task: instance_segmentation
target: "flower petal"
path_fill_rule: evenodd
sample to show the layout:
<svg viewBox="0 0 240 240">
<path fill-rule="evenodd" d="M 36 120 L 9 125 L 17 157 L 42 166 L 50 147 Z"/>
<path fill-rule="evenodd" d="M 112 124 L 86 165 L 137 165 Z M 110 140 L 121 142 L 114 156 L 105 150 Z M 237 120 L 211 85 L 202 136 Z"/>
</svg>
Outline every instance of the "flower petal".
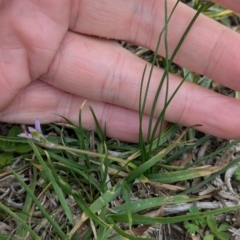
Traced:
<svg viewBox="0 0 240 240">
<path fill-rule="evenodd" d="M 40 122 L 38 118 L 36 118 L 35 123 L 35 127 L 36 131 L 37 131 L 43 135 L 41 127 Z"/>
<path fill-rule="evenodd" d="M 30 134 L 24 133 L 22 133 L 17 136 L 20 137 L 21 137 L 29 139 L 33 139 L 32 135 Z"/>
<path fill-rule="evenodd" d="M 31 133 L 34 131 L 38 131 L 36 129 L 32 127 L 28 127 L 28 131 Z"/>
</svg>

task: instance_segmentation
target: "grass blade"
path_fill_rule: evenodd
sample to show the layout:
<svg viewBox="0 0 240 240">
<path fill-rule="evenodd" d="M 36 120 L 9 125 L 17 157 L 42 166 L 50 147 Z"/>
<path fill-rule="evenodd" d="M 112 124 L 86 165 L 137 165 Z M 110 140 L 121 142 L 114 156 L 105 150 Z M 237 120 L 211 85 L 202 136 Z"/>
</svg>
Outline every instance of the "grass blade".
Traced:
<svg viewBox="0 0 240 240">
<path fill-rule="evenodd" d="M 189 214 L 180 216 L 168 217 L 149 217 L 136 214 L 132 215 L 133 224 L 143 224 L 147 225 L 162 224 L 167 224 L 183 222 L 185 221 L 194 219 L 200 217 L 198 216 L 205 217 L 206 217 L 210 215 L 215 215 L 232 211 L 236 210 L 240 208 L 240 205 L 236 205 L 238 206 L 228 207 L 202 212 L 195 214 Z M 128 217 L 126 214 L 120 215 L 117 214 L 113 215 L 112 214 L 108 216 L 108 217 L 113 219 L 114 221 L 127 223 L 128 221 Z"/>
<path fill-rule="evenodd" d="M 43 170 L 47 177 L 54 189 L 56 194 L 67 217 L 71 224 L 74 225 L 74 219 L 72 214 L 61 189 L 56 181 L 57 175 L 51 163 L 49 155 L 46 150 L 45 153 L 49 162 L 51 166 L 51 172 L 47 165 L 42 158 L 39 152 L 36 147 L 31 140 L 30 142 L 29 140 L 31 147 L 32 147 L 35 154 L 40 163 L 43 168 Z"/>
<path fill-rule="evenodd" d="M 20 217 L 9 209 L 9 208 L 5 206 L 1 203 L 0 202 L 0 207 L 3 211 L 7 213 L 19 222 L 33 237 L 34 239 L 41 240 L 41 239 L 31 228 L 25 221 L 25 220 Z M 14 172 L 13 172 L 16 177 L 17 175 L 16 173 L 16 176 Z M 23 237 L 27 237 L 25 236 L 27 235 L 23 236 Z"/>
<path fill-rule="evenodd" d="M 27 193 L 27 194 L 24 205 L 22 212 L 24 213 L 21 213 L 20 217 L 23 221 L 27 222 L 27 221 L 29 217 L 31 218 L 33 216 L 30 216 L 27 214 L 31 212 L 30 211 L 32 204 L 32 200 L 31 196 Z M 37 179 L 37 173 L 36 168 L 33 168 L 33 174 L 30 183 L 29 189 L 33 192 L 35 192 L 35 190 Z M 20 226 L 16 231 L 16 235 L 23 237 L 25 237 L 27 234 L 27 229 L 24 227 Z"/>
<path fill-rule="evenodd" d="M 183 181 L 200 177 L 207 176 L 213 173 L 220 171 L 221 168 L 222 170 L 222 166 L 202 166 L 204 167 L 199 167 L 191 168 L 184 170 L 168 172 L 162 172 L 153 174 L 149 174 L 145 176 L 150 180 L 155 182 L 168 183 L 173 183 Z"/>
<path fill-rule="evenodd" d="M 164 197 L 158 197 L 143 199 L 136 200 L 129 203 L 129 207 L 131 210 L 131 214 L 145 210 L 148 210 L 154 208 L 159 208 L 164 205 L 171 205 L 187 203 L 201 200 L 206 197 L 202 196 L 196 196 L 178 195 L 174 195 L 176 196 Z M 121 205 L 113 208 L 113 210 L 117 212 L 119 214 L 127 214 L 126 209 L 126 203 L 125 203 Z"/>
<path fill-rule="evenodd" d="M 11 170 L 14 175 L 19 182 L 27 192 L 30 196 L 36 205 L 42 213 L 44 216 L 52 226 L 60 237 L 63 239 L 68 239 L 65 233 L 62 231 L 60 226 L 54 221 L 50 215 L 43 207 L 37 198 L 31 190 L 25 183 L 17 173 L 12 169 L 13 170 Z"/>
</svg>

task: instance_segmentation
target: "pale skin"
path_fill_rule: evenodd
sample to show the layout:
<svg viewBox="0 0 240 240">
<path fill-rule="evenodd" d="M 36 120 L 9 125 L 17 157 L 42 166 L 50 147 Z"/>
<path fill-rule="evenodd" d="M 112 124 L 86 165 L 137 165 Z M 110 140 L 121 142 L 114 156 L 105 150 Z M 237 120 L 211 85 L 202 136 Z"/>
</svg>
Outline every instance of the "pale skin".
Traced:
<svg viewBox="0 0 240 240">
<path fill-rule="evenodd" d="M 77 125 L 79 109 L 84 100 L 92 106 L 102 126 L 107 123 L 107 136 L 125 141 L 138 142 L 138 108 L 139 92 L 142 74 L 146 62 L 126 50 L 116 43 L 108 39 L 119 39 L 154 50 L 160 30 L 164 25 L 164 0 L 71 0 L 53 0 L 49 1 L 31 0 L 0 0 L 0 115 L 0 121 L 5 122 L 31 124 L 38 117 L 42 123 L 63 121 L 58 115 L 62 115 Z M 183 44 L 174 61 L 182 66 L 207 76 L 219 83 L 232 89 L 240 91 L 240 34 L 233 31 L 202 15 L 197 20 Z M 165 122 L 176 122 L 185 126 L 200 124 L 199 130 L 222 138 L 234 139 L 240 137 L 240 104 L 239 100 L 221 95 L 193 84 L 185 82 L 166 111 Z M 179 4 L 169 25 L 169 53 L 171 54 L 195 12 L 184 4 Z M 143 123 L 145 137 L 153 98 L 164 70 L 156 68 L 153 74 Z M 86 104 L 83 110 L 83 125 L 85 129 L 94 128 L 94 121 Z M 215 2 L 240 13 L 240 0 L 219 0 Z M 169 95 L 173 92 L 182 79 L 171 74 Z M 160 113 L 163 107 L 164 91 L 159 96 L 155 118 Z M 175 0 L 167 0 L 169 13 L 175 3 Z M 159 54 L 165 55 L 163 43 L 159 50 Z M 151 66 L 147 65 L 147 73 Z"/>
</svg>

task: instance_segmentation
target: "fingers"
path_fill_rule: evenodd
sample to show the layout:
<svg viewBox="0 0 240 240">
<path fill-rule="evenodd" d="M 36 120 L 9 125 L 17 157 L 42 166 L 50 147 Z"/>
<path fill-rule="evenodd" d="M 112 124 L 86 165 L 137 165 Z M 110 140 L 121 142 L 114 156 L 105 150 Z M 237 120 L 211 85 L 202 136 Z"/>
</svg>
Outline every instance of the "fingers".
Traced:
<svg viewBox="0 0 240 240">
<path fill-rule="evenodd" d="M 35 81 L 22 91 L 7 109 L 0 113 L 0 117 L 1 121 L 17 123 L 33 124 L 36 118 L 39 118 L 41 123 L 58 122 L 62 122 L 64 121 L 59 115 L 66 117 L 75 124 L 78 125 L 79 109 L 85 99 L 77 96 L 75 96 L 60 90 L 40 81 Z M 129 142 L 138 142 L 139 124 L 139 117 L 137 112 L 124 108 L 105 103 L 95 102 L 97 101 L 88 100 L 85 105 L 82 112 L 82 125 L 87 130 L 95 129 L 95 123 L 88 106 L 91 105 L 103 130 L 106 122 L 107 136 L 113 138 Z M 143 134 L 146 139 L 147 134 L 148 122 L 149 118 L 146 114 L 143 119 Z M 164 122 L 164 129 L 166 125 Z"/>
<path fill-rule="evenodd" d="M 145 66 L 146 62 L 122 48 L 119 44 L 105 40 L 101 40 L 75 34 L 69 33 L 66 37 L 62 47 L 63 50 L 56 55 L 55 61 L 49 70 L 48 74 L 41 77 L 41 79 L 56 87 L 79 96 L 84 99 L 91 99 L 95 101 L 103 102 L 116 105 L 136 111 L 138 111 L 140 88 L 143 70 Z M 171 103 L 167 110 L 165 117 L 167 121 L 180 123 L 185 126 L 190 126 L 196 124 L 203 124 L 198 130 L 217 136 L 225 138 L 238 138 L 240 135 L 240 123 L 238 117 L 240 114 L 240 102 L 205 89 L 189 82 L 185 82 Z M 154 97 L 164 70 L 155 67 L 152 77 L 147 99 L 145 113 L 150 114 L 152 107 Z M 164 84 L 156 107 L 155 117 L 158 117 L 164 106 L 164 100 L 166 92 L 166 84 Z M 169 84 L 169 89 L 168 96 L 171 96 L 179 84 L 181 79 L 171 74 Z M 148 63 L 144 83 L 144 89 L 145 89 L 150 67 Z"/>
<path fill-rule="evenodd" d="M 214 0 L 214 2 L 226 8 L 233 10 L 235 12 L 240 13 L 240 1 L 238 0 Z"/>
<path fill-rule="evenodd" d="M 75 25 L 71 26 L 73 30 L 87 34 L 124 40 L 155 50 L 160 31 L 164 28 L 164 1 L 154 0 L 143 0 L 139 2 L 139 0 L 125 1 L 107 1 L 103 0 L 97 1 L 91 0 L 81 1 L 78 17 Z M 205 16 L 201 15 L 194 24 L 178 53 L 174 60 L 178 64 L 199 73 L 207 76 L 224 85 L 236 90 L 240 90 L 240 69 L 239 65 L 240 61 L 240 35 L 212 20 Z M 187 27 L 193 18 L 195 11 L 183 4 L 179 3 L 168 25 L 168 33 L 169 55 L 170 57 Z M 168 16 L 176 3 L 175 0 L 167 0 L 168 8 Z M 162 39 L 159 51 L 160 55 L 165 55 L 165 47 Z M 239 9 L 240 4 L 235 3 L 238 1 L 222 1 L 220 2 L 234 5 Z"/>
<path fill-rule="evenodd" d="M 0 111 L 12 101 L 19 91 L 32 81 L 36 79 L 47 70 L 63 38 L 67 31 L 69 23 L 69 15 L 71 6 L 69 1 L 57 0 L 49 1 L 33 1 L 24 0 L 20 1 L 12 0 L 1 2 L 0 9 L 0 27 L 1 31 L 0 44 L 0 94 L 1 98 L 0 105 Z"/>
</svg>

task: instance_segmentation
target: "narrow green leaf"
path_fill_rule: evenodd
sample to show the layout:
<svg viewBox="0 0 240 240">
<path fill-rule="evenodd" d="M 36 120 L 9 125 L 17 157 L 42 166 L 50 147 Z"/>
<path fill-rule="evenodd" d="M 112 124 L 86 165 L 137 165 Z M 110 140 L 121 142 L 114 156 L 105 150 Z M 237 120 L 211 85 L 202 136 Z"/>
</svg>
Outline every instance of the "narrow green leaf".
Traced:
<svg viewBox="0 0 240 240">
<path fill-rule="evenodd" d="M 43 170 L 47 177 L 49 181 L 53 187 L 57 196 L 66 215 L 72 225 L 74 225 L 74 218 L 69 207 L 67 202 L 60 187 L 59 186 L 56 181 L 57 175 L 51 163 L 51 161 L 48 153 L 45 151 L 48 161 L 51 167 L 51 172 L 47 165 L 42 158 L 38 150 L 31 140 L 29 141 L 32 148 L 38 160 L 43 168 Z"/>
<path fill-rule="evenodd" d="M 14 137 L 0 136 L 0 140 L 4 142 L 7 141 L 8 142 L 23 143 L 28 143 L 28 139 L 18 137 Z"/>
<path fill-rule="evenodd" d="M 125 182 L 124 181 L 123 188 L 124 197 L 125 201 L 126 211 L 128 218 L 129 227 L 130 231 L 132 227 L 132 215 L 131 217 L 132 212 L 130 200 L 130 193 L 131 191 L 127 183 Z"/>
<path fill-rule="evenodd" d="M 157 90 L 155 96 L 152 106 L 149 123 L 149 131 L 152 135 L 151 136 L 151 143 L 155 137 L 159 124 L 164 117 L 165 112 L 168 106 L 174 97 L 185 80 L 185 78 L 182 80 L 174 92 L 168 100 L 164 103 L 164 107 L 157 120 L 154 128 L 152 132 L 151 129 L 151 125 L 154 115 L 158 100 L 158 99 L 165 77 L 167 77 L 169 69 L 165 69 L 164 73 L 161 80 Z M 177 45 L 172 54 L 169 60 L 169 65 L 172 63 L 177 53 L 185 39 L 191 28 L 202 11 L 203 11 L 213 5 L 212 3 L 205 3 L 207 4 L 202 4 L 200 8 L 199 8 L 189 24 L 186 29 Z M 174 7 L 174 10 L 177 5 L 179 1 L 178 0 Z M 170 15 L 169 19 L 172 16 Z"/>
<path fill-rule="evenodd" d="M 112 201 L 118 196 L 122 193 L 122 183 L 117 183 L 112 189 L 108 190 L 104 193 L 90 205 L 90 209 L 95 213 L 99 211 L 110 202 Z"/>
<path fill-rule="evenodd" d="M 208 135 L 205 136 L 199 139 L 193 144 L 187 145 L 183 147 L 182 147 L 177 151 L 170 156 L 165 160 L 165 164 L 168 164 L 179 157 L 183 154 L 194 148 L 197 148 L 195 147 L 200 146 L 207 141 L 213 138 L 212 136 Z"/>
<path fill-rule="evenodd" d="M 191 166 L 197 165 L 202 162 L 206 160 L 207 159 L 213 158 L 214 157 L 236 145 L 239 143 L 240 143 L 240 139 L 233 141 L 225 146 L 220 148 L 215 151 L 214 151 L 199 159 L 198 159 L 192 163 L 187 165 L 186 168 L 193 167 Z"/>
<path fill-rule="evenodd" d="M 15 219 L 18 222 L 32 235 L 34 239 L 38 240 L 42 240 L 41 239 L 31 228 L 27 223 L 16 214 L 8 208 L 5 206 L 0 202 L 0 208 L 5 212 Z M 16 176 L 18 175 L 13 174 Z"/>
<path fill-rule="evenodd" d="M 232 161 L 225 167 L 219 171 L 215 173 L 212 174 L 204 180 L 198 184 L 197 184 L 193 187 L 188 189 L 188 190 L 182 192 L 179 194 L 187 194 L 195 190 L 200 188 L 200 187 L 205 185 L 207 183 L 216 178 L 216 176 L 217 176 L 223 173 L 228 169 L 233 166 L 234 166 L 240 162 L 240 158 L 237 158 Z"/>
<path fill-rule="evenodd" d="M 180 204 L 198 201 L 202 199 L 202 197 L 197 196 L 197 197 L 185 195 L 174 195 L 176 196 L 164 197 L 158 197 L 143 199 L 139 199 L 135 201 L 130 202 L 129 205 L 132 214 L 138 212 L 145 210 L 147 210 L 158 207 L 158 208 L 164 205 L 169 205 Z M 119 213 L 120 214 L 126 214 L 126 203 L 125 203 L 121 205 L 113 208 L 113 210 Z"/>
<path fill-rule="evenodd" d="M 63 150 L 68 151 L 73 153 L 88 154 L 90 156 L 102 158 L 106 157 L 105 156 L 105 154 L 98 153 L 90 151 L 83 150 L 81 149 L 77 149 L 60 145 L 58 145 L 57 144 L 56 149 L 61 150 Z M 132 168 L 136 168 L 136 165 L 130 162 L 131 161 L 126 161 L 126 160 L 121 158 L 110 156 L 108 155 L 109 160 L 110 160 L 120 163 L 124 163 L 122 164 L 127 165 Z"/>
<path fill-rule="evenodd" d="M 100 186 L 101 192 L 105 192 L 107 189 L 107 185 L 110 180 L 108 173 L 108 170 L 110 163 L 108 156 L 108 152 L 107 147 L 105 142 L 102 144 L 98 144 L 98 146 L 101 145 L 101 149 L 98 149 L 98 152 L 101 152 L 105 153 L 105 157 L 100 159 L 102 163 L 101 165 L 101 169 L 100 173 L 101 171 L 102 184 L 100 184 Z"/>
<path fill-rule="evenodd" d="M 161 162 L 166 155 L 177 146 L 177 144 L 187 131 L 190 128 L 186 128 L 188 129 L 185 129 L 177 139 L 177 140 L 161 151 L 146 162 L 142 164 L 133 170 L 131 173 L 126 179 L 127 182 L 131 182 L 135 180 L 137 178 L 142 174 L 152 167 L 152 166 L 158 162 Z"/>
<path fill-rule="evenodd" d="M 3 234 L 0 233 L 0 239 L 3 240 L 19 240 L 19 238 L 16 234 L 16 236 L 11 236 Z"/>
<path fill-rule="evenodd" d="M 64 164 L 64 167 L 68 169 L 81 176 L 92 185 L 98 189 L 99 185 L 99 183 L 91 176 L 85 172 L 84 173 L 85 169 L 78 163 L 71 160 L 67 159 L 64 157 L 63 157 L 51 152 L 49 152 L 49 155 L 54 159 L 58 161 L 63 164 Z"/>
<path fill-rule="evenodd" d="M 164 117 L 164 109 L 162 112 L 159 116 L 154 128 L 153 133 L 152 131 L 152 127 L 154 115 L 155 114 L 156 104 L 161 90 L 167 73 L 168 73 L 169 69 L 167 67 L 165 72 L 164 70 L 164 74 L 162 77 L 154 98 L 151 110 L 148 128 L 148 133 L 147 140 L 148 144 L 150 141 L 150 151 L 148 152 L 151 152 L 153 139 L 155 138 L 156 130 L 159 125 L 159 124 Z M 154 56 L 151 67 L 148 79 L 147 86 L 145 92 L 145 97 L 144 102 L 146 102 L 147 97 L 151 79 L 154 67 L 159 50 L 162 34 L 165 32 L 169 22 L 179 2 L 179 0 L 175 2 L 175 4 L 168 18 L 166 12 L 164 16 L 165 22 L 164 26 L 159 35 L 158 40 L 154 54 Z M 165 10 L 167 6 L 167 1 L 164 2 Z M 156 140 L 159 141 L 159 140 L 160 139 Z M 166 32 L 165 35 L 166 37 Z M 161 126 L 160 129 L 161 131 Z"/>
<path fill-rule="evenodd" d="M 87 204 L 80 195 L 74 194 L 73 195 L 75 201 L 82 210 L 89 218 L 100 225 L 108 228 L 112 228 L 112 226 L 105 222 L 99 217 L 95 214 Z"/>
<path fill-rule="evenodd" d="M 229 207 L 202 212 L 198 214 L 193 214 L 185 215 L 170 217 L 149 217 L 136 214 L 132 214 L 132 218 L 133 224 L 143 224 L 147 225 L 158 224 L 166 224 L 182 222 L 190 220 L 199 217 L 199 216 L 203 217 L 207 217 L 209 215 L 214 215 L 236 210 L 240 208 L 240 205 L 238 205 L 233 207 Z M 128 216 L 125 214 L 110 214 L 108 217 L 112 218 L 115 222 L 128 222 Z"/>
<path fill-rule="evenodd" d="M 27 197 L 26 195 L 24 206 L 21 215 L 20 213 L 20 217 L 23 221 L 27 222 L 27 220 L 32 216 L 29 216 L 30 211 L 32 206 L 33 201 L 29 193 L 27 193 Z M 30 191 L 34 193 L 35 191 L 37 179 L 37 172 L 36 168 L 33 168 L 33 172 L 29 187 Z M 16 235 L 23 237 L 27 236 L 27 232 L 28 232 L 26 228 L 22 226 L 19 226 L 16 231 Z"/>
<path fill-rule="evenodd" d="M 62 232 L 61 227 L 54 221 L 50 215 L 43 207 L 39 201 L 31 190 L 25 183 L 12 168 L 12 172 L 16 178 L 27 192 L 31 197 L 39 209 L 42 213 L 43 215 L 49 222 L 56 231 L 59 236 L 63 239 L 68 239 L 66 235 Z"/>
<path fill-rule="evenodd" d="M 112 230 L 111 228 L 107 228 L 103 226 L 100 226 L 99 230 L 97 232 L 97 239 L 95 240 L 106 240 L 110 239 L 109 236 L 112 231 Z M 112 237 L 111 238 L 112 240 Z"/>
<path fill-rule="evenodd" d="M 151 152 L 149 151 L 153 150 L 167 142 L 168 140 L 172 138 L 172 136 L 176 134 L 176 133 L 180 128 L 180 126 L 176 124 L 169 124 L 169 125 L 162 134 L 159 143 L 157 139 L 152 142 L 151 148 L 150 150 L 150 145 L 148 145 L 144 148 L 146 148 L 146 152 Z M 137 150 L 137 151 L 127 158 L 130 159 L 135 159 L 140 156 L 141 156 L 142 153 L 141 150 Z M 141 146 L 138 147 L 141 149 Z M 145 162 L 144 160 L 143 162 Z M 160 144 L 157 144 L 158 143 Z"/>
<path fill-rule="evenodd" d="M 109 216 L 109 220 L 112 224 L 114 230 L 120 235 L 126 238 L 126 239 L 133 240 L 154 240 L 151 238 L 143 238 L 131 235 L 125 232 L 118 227 L 117 226 L 114 222 L 112 218 L 110 217 Z"/>
<path fill-rule="evenodd" d="M 79 117 L 78 122 L 79 120 L 79 130 L 80 134 L 77 134 L 79 138 L 81 146 L 81 147 L 83 150 L 87 150 L 87 145 L 86 147 L 84 136 L 84 132 L 82 124 L 82 107 L 81 107 L 79 111 Z M 90 168 L 91 164 L 90 163 L 89 155 L 85 154 L 83 154 L 84 158 L 86 162 L 87 167 Z M 85 102 L 84 102 L 82 106 L 84 105 Z M 88 141 L 89 143 L 89 138 Z"/>
<path fill-rule="evenodd" d="M 59 179 L 59 184 L 64 191 L 69 194 L 72 195 L 76 203 L 79 207 L 87 216 L 100 225 L 103 226 L 110 228 L 112 227 L 112 226 L 103 221 L 103 220 L 96 215 L 94 211 L 90 208 L 81 195 L 80 195 L 67 184 L 63 179 Z"/>
<path fill-rule="evenodd" d="M 182 170 L 169 172 L 163 172 L 152 174 L 146 175 L 147 178 L 152 181 L 156 182 L 167 183 L 172 183 L 187 180 L 209 175 L 220 170 L 220 168 L 218 167 L 209 167 L 205 166 L 207 167 L 202 167 L 190 168 L 186 170 Z"/>
<path fill-rule="evenodd" d="M 91 112 L 94 119 L 94 120 L 96 127 L 96 131 L 101 142 L 102 143 L 106 141 L 106 132 L 104 129 L 104 133 L 102 130 L 97 118 L 93 109 L 90 105 L 89 108 Z"/>
</svg>

